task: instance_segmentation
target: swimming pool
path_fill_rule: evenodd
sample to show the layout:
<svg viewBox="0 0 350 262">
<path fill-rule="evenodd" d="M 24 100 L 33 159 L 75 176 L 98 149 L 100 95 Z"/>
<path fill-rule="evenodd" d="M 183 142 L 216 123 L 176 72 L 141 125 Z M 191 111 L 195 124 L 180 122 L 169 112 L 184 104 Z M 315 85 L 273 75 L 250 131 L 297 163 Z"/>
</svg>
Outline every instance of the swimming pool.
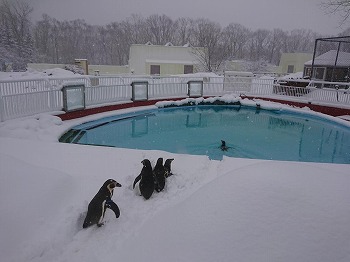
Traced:
<svg viewBox="0 0 350 262">
<path fill-rule="evenodd" d="M 282 110 L 264 110 L 251 107 L 235 106 L 206 105 L 204 106 L 192 106 L 165 108 L 130 113 L 108 117 L 76 126 L 60 138 L 61 142 L 91 145 L 95 145 L 148 150 L 161 150 L 176 153 L 200 155 L 206 155 L 211 159 L 221 160 L 224 155 L 230 157 L 277 160 L 350 164 L 350 127 L 317 116 L 298 113 Z M 225 151 L 220 150 L 221 140 L 224 140 L 229 148 Z"/>
</svg>

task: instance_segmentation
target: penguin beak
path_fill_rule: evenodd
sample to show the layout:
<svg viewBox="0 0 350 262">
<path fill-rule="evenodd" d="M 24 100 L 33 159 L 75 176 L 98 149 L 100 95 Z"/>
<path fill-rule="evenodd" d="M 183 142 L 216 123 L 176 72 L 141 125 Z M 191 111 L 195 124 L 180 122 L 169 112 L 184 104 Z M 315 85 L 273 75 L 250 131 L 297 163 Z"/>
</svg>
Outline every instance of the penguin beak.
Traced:
<svg viewBox="0 0 350 262">
<path fill-rule="evenodd" d="M 109 185 L 110 188 L 121 187 L 121 183 L 120 185 L 118 182 L 114 182 Z"/>
</svg>

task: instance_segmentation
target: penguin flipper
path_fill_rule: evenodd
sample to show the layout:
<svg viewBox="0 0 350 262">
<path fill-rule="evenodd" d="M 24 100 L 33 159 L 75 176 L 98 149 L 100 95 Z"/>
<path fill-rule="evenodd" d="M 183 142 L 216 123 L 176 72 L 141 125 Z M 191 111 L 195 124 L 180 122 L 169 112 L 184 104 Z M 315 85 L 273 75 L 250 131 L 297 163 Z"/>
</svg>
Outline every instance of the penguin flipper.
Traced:
<svg viewBox="0 0 350 262">
<path fill-rule="evenodd" d="M 111 200 L 110 200 L 106 202 L 106 207 L 110 209 L 115 213 L 117 219 L 118 217 L 119 219 L 120 213 L 120 211 L 118 205 Z"/>
<path fill-rule="evenodd" d="M 141 174 L 139 174 L 135 179 L 133 184 L 133 188 L 134 190 L 136 184 L 140 179 L 141 181 Z"/>
</svg>

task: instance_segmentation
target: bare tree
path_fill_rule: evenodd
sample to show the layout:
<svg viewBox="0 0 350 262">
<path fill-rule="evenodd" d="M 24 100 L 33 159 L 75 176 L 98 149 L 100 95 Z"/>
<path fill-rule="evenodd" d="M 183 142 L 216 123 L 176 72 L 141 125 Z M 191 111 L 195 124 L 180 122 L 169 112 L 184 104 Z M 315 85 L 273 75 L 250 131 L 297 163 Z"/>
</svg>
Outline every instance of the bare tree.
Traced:
<svg viewBox="0 0 350 262">
<path fill-rule="evenodd" d="M 133 14 L 124 21 L 121 22 L 124 31 L 127 35 L 128 36 L 127 40 L 129 44 L 144 44 L 150 41 L 147 31 L 147 28 L 145 19 L 139 15 Z"/>
<path fill-rule="evenodd" d="M 146 25 L 147 25 L 146 29 L 148 33 L 149 39 L 149 41 L 153 43 L 153 44 L 162 45 L 166 44 L 168 42 L 172 42 L 174 37 L 175 26 L 174 22 L 170 18 L 165 15 L 159 16 L 161 15 L 152 15 L 146 19 Z"/>
<path fill-rule="evenodd" d="M 0 26 L 1 30 L 0 47 L 1 52 L 0 57 L 4 58 L 13 64 L 15 70 L 24 70 L 26 67 L 26 63 L 32 59 L 33 53 L 33 47 L 32 36 L 30 30 L 31 23 L 30 22 L 30 15 L 33 10 L 29 4 L 23 1 L 17 0 L 10 1 L 6 0 L 2 0 L 0 3 Z"/>
<path fill-rule="evenodd" d="M 195 21 L 195 25 L 193 31 L 194 41 L 193 45 L 204 48 L 205 52 L 197 52 L 202 49 L 194 49 L 194 53 L 204 68 L 205 71 L 214 72 L 218 70 L 223 62 L 229 57 L 229 51 L 223 40 L 223 36 L 221 28 L 219 24 L 212 22 L 207 19 L 199 19 Z"/>
<path fill-rule="evenodd" d="M 174 44 L 181 45 L 189 44 L 191 41 L 191 37 L 193 30 L 194 23 L 193 19 L 189 18 L 180 18 L 175 21 L 174 29 L 175 28 L 176 29 L 175 34 L 174 40 Z"/>
<path fill-rule="evenodd" d="M 294 29 L 296 30 L 292 30 L 286 39 L 285 52 L 293 53 L 294 52 L 308 52 L 312 53 L 314 46 L 315 39 L 317 38 L 317 34 L 310 30 L 300 29 Z"/>
<path fill-rule="evenodd" d="M 322 5 L 325 10 L 330 13 L 339 13 L 342 17 L 342 19 L 341 24 L 342 24 L 347 20 L 349 19 L 350 15 L 350 1 L 348 0 L 329 0 L 325 2 L 322 2 Z"/>
<path fill-rule="evenodd" d="M 279 63 L 280 58 L 283 51 L 284 42 L 287 37 L 287 33 L 280 29 L 274 29 L 270 36 L 269 42 L 267 47 L 267 51 L 269 52 L 268 58 L 268 62 L 272 64 L 278 65 Z"/>
<path fill-rule="evenodd" d="M 248 40 L 251 33 L 249 29 L 239 24 L 229 24 L 228 26 L 224 28 L 223 33 L 223 37 L 226 45 L 228 49 L 230 59 L 242 59 L 244 55 L 244 48 Z"/>
<path fill-rule="evenodd" d="M 266 60 L 267 60 L 267 57 L 266 52 L 269 41 L 270 33 L 270 31 L 263 29 L 258 29 L 258 30 L 254 32 L 251 36 L 250 43 L 250 49 L 249 60 L 253 61 Z"/>
<path fill-rule="evenodd" d="M 129 32 L 125 30 L 124 26 L 126 25 L 122 23 L 117 23 L 115 22 L 108 25 L 107 26 L 107 41 L 109 49 L 109 52 L 111 60 L 109 64 L 122 65 L 124 65 L 128 63 L 129 48 L 131 44 L 129 37 Z"/>
<path fill-rule="evenodd" d="M 148 42 L 162 45 L 168 42 L 178 45 L 191 44 L 194 53 L 205 71 L 217 71 L 226 60 L 238 59 L 250 61 L 250 68 L 256 68 L 255 63 L 260 68 L 267 63 L 278 64 L 282 52 L 312 52 L 315 38 L 320 36 L 311 31 L 302 29 L 285 32 L 280 29 L 252 31 L 239 24 L 231 24 L 222 29 L 220 25 L 207 19 L 201 19 L 193 20 L 189 18 L 179 18 L 175 22 L 165 15 L 153 15 L 145 19 L 139 15 L 134 15 L 120 22 L 114 22 L 104 26 L 93 26 L 86 24 L 83 20 L 65 21 L 60 21 L 44 15 L 42 20 L 36 23 L 33 33 L 36 48 L 39 55 L 37 60 L 41 62 L 62 63 L 71 63 L 74 58 L 88 58 L 90 63 L 124 65 L 128 63 L 130 45 L 135 44 L 144 44 Z M 1 28 L 0 42 L 7 39 L 2 36 L 11 31 Z M 4 46 L 0 51 L 5 54 Z"/>
</svg>

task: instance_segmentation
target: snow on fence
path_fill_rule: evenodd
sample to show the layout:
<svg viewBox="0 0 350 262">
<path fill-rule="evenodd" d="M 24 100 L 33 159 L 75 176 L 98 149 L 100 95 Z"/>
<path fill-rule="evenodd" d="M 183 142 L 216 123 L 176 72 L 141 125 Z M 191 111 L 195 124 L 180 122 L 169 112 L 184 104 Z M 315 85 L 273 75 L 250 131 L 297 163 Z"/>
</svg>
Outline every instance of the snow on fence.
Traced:
<svg viewBox="0 0 350 262">
<path fill-rule="evenodd" d="M 132 76 L 125 77 L 115 76 L 82 76 L 70 78 L 52 78 L 5 81 L 0 81 L 0 121 L 47 112 L 62 111 L 63 103 L 62 87 L 65 85 L 84 84 L 85 88 L 85 106 L 89 108 L 104 105 L 108 105 L 132 101 L 132 82 L 148 82 L 148 99 L 177 98 L 188 97 L 188 81 L 203 81 L 203 96 L 222 95 L 228 93 L 235 93 L 239 95 L 255 96 L 288 99 L 294 100 L 330 103 L 340 105 L 350 106 L 350 94 L 348 86 L 338 89 L 331 88 L 299 87 L 278 85 L 273 77 L 264 77 L 260 78 L 254 77 L 230 77 L 229 79 L 222 76 L 192 76 L 180 76 L 166 77 L 144 76 L 140 77 Z"/>
</svg>

